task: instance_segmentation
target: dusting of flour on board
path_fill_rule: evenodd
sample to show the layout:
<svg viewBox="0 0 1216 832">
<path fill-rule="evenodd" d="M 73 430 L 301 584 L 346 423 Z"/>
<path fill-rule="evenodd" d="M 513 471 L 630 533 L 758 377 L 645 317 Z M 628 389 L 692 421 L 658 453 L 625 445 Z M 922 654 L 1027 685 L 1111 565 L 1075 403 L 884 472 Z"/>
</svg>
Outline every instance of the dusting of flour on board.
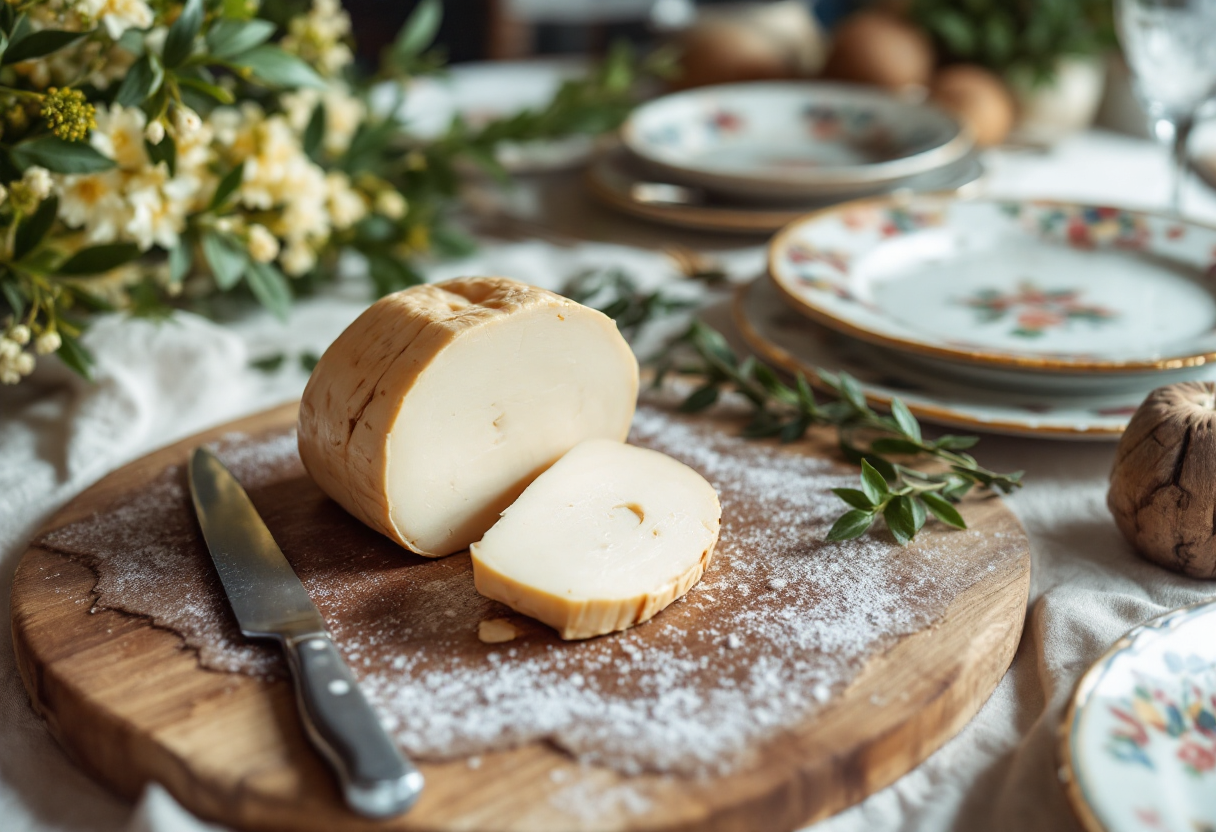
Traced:
<svg viewBox="0 0 1216 832">
<path fill-rule="evenodd" d="M 243 483 L 319 607 L 370 700 L 404 748 L 422 759 L 466 757 L 544 739 L 568 751 L 583 764 L 608 766 L 626 774 L 645 770 L 710 775 L 746 764 L 767 736 L 799 724 L 851 681 L 869 660 L 904 636 L 933 624 L 957 595 L 983 578 L 996 563 L 1021 552 L 1021 540 L 990 541 L 981 557 L 958 546 L 935 546 L 930 535 L 901 550 L 880 530 L 851 543 L 827 544 L 822 539 L 842 506 L 828 489 L 855 483 L 856 470 L 834 461 L 736 437 L 737 425 L 680 416 L 655 405 L 643 405 L 635 418 L 632 441 L 666 452 L 695 468 L 717 488 L 723 505 L 723 530 L 712 565 L 699 585 L 652 621 L 628 631 L 582 642 L 562 642 L 552 631 L 476 594 L 465 553 L 434 561 L 410 555 L 349 517 L 313 485 L 298 462 L 293 432 L 226 437 L 217 450 Z M 277 652 L 245 643 L 236 631 L 196 527 L 181 469 L 173 468 L 116 507 L 48 534 L 39 544 L 86 562 L 98 573 L 97 605 L 143 615 L 181 635 L 206 667 L 255 674 L 282 673 Z M 486 644 L 478 636 L 481 621 L 507 618 L 517 631 L 513 641 Z M 631 796 L 621 794 L 622 811 L 642 808 Z"/>
</svg>

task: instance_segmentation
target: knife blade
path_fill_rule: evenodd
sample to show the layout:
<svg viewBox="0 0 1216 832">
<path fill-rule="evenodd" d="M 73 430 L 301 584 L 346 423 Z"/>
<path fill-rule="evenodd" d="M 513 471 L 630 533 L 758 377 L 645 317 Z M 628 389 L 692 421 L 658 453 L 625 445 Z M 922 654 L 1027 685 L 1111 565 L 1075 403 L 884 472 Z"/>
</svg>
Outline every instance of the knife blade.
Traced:
<svg viewBox="0 0 1216 832">
<path fill-rule="evenodd" d="M 278 640 L 287 655 L 302 720 L 310 740 L 328 761 L 341 782 L 347 806 L 363 816 L 378 818 L 400 815 L 415 803 L 423 786 L 423 776 L 397 748 L 382 727 L 327 632 L 323 618 L 239 482 L 210 450 L 199 446 L 190 457 L 188 476 L 191 494 L 203 536 L 240 629 L 246 637 Z"/>
</svg>

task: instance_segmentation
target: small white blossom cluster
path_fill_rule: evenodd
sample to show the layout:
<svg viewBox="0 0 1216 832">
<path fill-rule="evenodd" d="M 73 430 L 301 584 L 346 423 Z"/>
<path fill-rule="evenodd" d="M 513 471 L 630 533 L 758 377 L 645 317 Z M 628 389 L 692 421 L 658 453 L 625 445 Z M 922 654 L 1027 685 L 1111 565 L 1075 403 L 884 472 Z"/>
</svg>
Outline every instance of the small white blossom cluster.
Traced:
<svg viewBox="0 0 1216 832">
<path fill-rule="evenodd" d="M 30 7 L 27 13 L 31 31 L 50 29 L 69 31 L 89 31 L 99 22 L 111 40 L 88 38 L 44 57 L 16 64 L 14 68 L 35 86 L 44 89 L 53 84 L 63 85 L 80 82 L 82 74 L 87 82 L 103 90 L 126 76 L 137 56 L 117 42 L 128 29 L 144 30 L 154 24 L 154 12 L 145 0 L 50 0 L 44 3 Z"/>
<path fill-rule="evenodd" d="M 351 21 L 338 0 L 314 0 L 312 7 L 308 13 L 294 18 L 289 24 L 288 33 L 281 42 L 283 48 L 300 56 L 326 75 L 335 75 L 352 62 L 353 54 L 346 41 L 351 32 Z"/>
<path fill-rule="evenodd" d="M 35 355 L 24 348 L 31 343 L 31 332 L 28 326 L 20 323 L 9 328 L 0 339 L 0 384 L 10 385 L 19 383 L 22 378 L 31 374 L 35 366 Z M 33 351 L 40 355 L 46 355 L 57 351 L 61 345 L 61 337 L 52 329 L 39 334 L 33 341 Z"/>
</svg>

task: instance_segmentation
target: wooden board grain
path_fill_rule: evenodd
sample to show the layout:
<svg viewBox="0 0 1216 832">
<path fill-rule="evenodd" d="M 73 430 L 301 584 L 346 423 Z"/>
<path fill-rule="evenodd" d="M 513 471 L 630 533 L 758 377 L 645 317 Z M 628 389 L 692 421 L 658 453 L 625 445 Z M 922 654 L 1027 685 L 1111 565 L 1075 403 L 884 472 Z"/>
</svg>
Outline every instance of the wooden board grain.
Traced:
<svg viewBox="0 0 1216 832">
<path fill-rule="evenodd" d="M 20 670 L 32 703 L 60 744 L 93 776 L 130 799 L 155 779 L 196 815 L 247 830 L 518 830 L 522 832 L 568 832 L 572 830 L 788 830 L 837 812 L 901 777 L 957 732 L 988 698 L 1010 663 L 1020 637 L 1029 587 L 1029 549 L 1019 523 L 999 500 L 975 500 L 965 508 L 972 525 L 1014 540 L 1014 556 L 1001 559 L 985 578 L 954 597 L 935 625 L 906 637 L 867 665 L 855 681 L 814 718 L 764 743 L 756 764 L 723 777 L 697 779 L 648 774 L 630 776 L 574 764 L 566 754 L 544 742 L 483 755 L 476 769 L 461 760 L 422 763 L 428 786 L 418 806 L 404 818 L 379 823 L 360 819 L 344 809 L 330 775 L 303 736 L 288 683 L 202 669 L 176 633 L 154 627 L 147 620 L 115 611 L 91 610 L 96 576 L 88 567 L 57 552 L 32 547 L 23 557 L 14 581 L 12 626 Z M 292 425 L 296 406 L 289 405 L 195 436 L 116 471 L 68 505 L 47 526 L 51 530 L 88 517 L 184 461 L 190 448 L 233 432 L 255 435 Z M 648 806 L 644 814 L 609 805 L 579 817 L 556 809 L 550 798 L 573 776 L 603 791 L 621 784 L 645 784 Z M 810 452 L 828 453 L 826 440 Z"/>
</svg>

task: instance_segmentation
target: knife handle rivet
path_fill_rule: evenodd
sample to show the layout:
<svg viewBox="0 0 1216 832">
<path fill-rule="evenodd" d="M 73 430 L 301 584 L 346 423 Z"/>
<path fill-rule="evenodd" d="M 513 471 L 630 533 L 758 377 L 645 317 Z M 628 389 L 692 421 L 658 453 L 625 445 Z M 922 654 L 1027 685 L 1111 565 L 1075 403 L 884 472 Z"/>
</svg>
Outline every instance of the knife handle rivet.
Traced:
<svg viewBox="0 0 1216 832">
<path fill-rule="evenodd" d="M 320 639 L 315 639 L 308 642 L 308 646 L 315 651 L 322 651 L 326 649 L 326 644 L 324 640 Z"/>
<path fill-rule="evenodd" d="M 330 693 L 336 696 L 341 696 L 350 692 L 351 688 L 350 684 L 344 680 L 338 679 L 328 682 L 328 689 Z"/>
</svg>

